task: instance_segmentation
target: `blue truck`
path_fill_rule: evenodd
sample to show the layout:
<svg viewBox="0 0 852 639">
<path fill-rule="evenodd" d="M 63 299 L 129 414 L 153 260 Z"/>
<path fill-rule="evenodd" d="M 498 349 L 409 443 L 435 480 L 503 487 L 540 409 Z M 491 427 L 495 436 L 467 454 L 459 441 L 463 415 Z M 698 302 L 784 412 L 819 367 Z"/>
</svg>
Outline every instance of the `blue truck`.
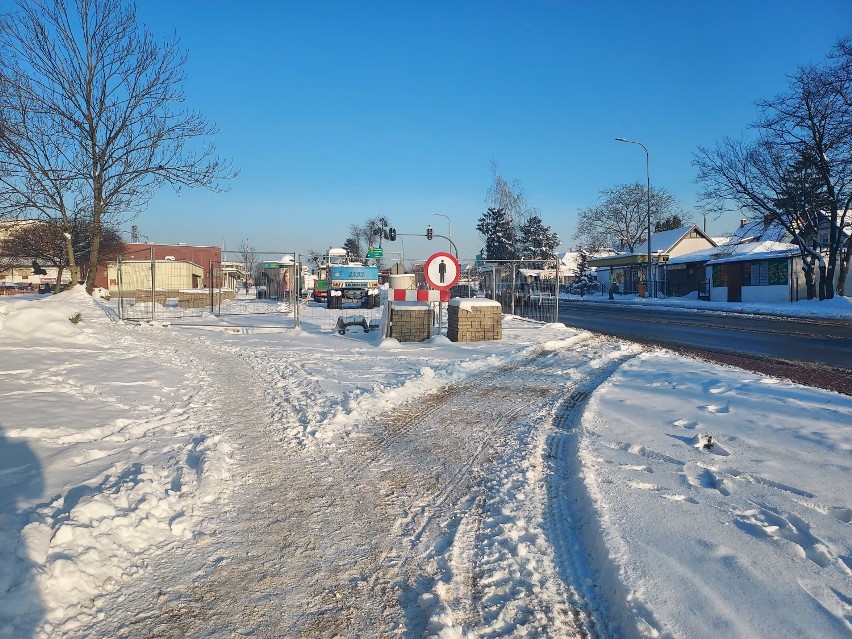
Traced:
<svg viewBox="0 0 852 639">
<path fill-rule="evenodd" d="M 358 304 L 369 309 L 377 305 L 378 291 L 378 268 L 374 266 L 367 266 L 359 262 L 350 260 L 343 249 L 330 249 L 327 261 L 319 270 L 319 278 L 315 284 L 314 298 L 318 301 L 325 300 L 329 308 L 342 308 L 342 304 Z"/>
</svg>

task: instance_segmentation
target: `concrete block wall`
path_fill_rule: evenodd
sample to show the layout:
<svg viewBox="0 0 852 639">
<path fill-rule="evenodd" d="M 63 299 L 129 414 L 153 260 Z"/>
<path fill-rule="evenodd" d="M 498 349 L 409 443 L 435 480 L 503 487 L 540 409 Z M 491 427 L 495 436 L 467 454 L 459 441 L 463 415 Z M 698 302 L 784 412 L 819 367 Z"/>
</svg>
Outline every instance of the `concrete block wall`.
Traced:
<svg viewBox="0 0 852 639">
<path fill-rule="evenodd" d="M 394 303 L 391 308 L 391 317 L 390 336 L 401 342 L 417 342 L 424 341 L 432 337 L 432 329 L 434 321 L 434 315 L 430 303 L 424 303 L 407 302 L 403 303 Z"/>
<path fill-rule="evenodd" d="M 468 308 L 452 303 L 448 307 L 448 320 L 447 337 L 454 342 L 460 342 L 498 340 L 502 339 L 502 312 L 499 304 L 489 305 L 474 305 Z"/>
<path fill-rule="evenodd" d="M 152 293 L 150 289 L 138 289 L 134 292 L 130 292 L 134 299 L 134 303 L 151 303 L 152 297 Z M 167 291 L 158 288 L 154 293 L 154 303 L 160 305 L 165 305 L 167 297 Z M 128 298 L 130 295 L 125 294 Z"/>
<path fill-rule="evenodd" d="M 197 291 L 181 291 L 177 293 L 179 308 L 200 308 L 209 307 L 210 303 L 210 293 L 209 289 L 197 289 Z M 220 294 L 220 290 L 213 290 L 213 305 L 217 306 L 222 302 L 234 299 L 235 295 L 234 290 L 223 290 Z"/>
</svg>

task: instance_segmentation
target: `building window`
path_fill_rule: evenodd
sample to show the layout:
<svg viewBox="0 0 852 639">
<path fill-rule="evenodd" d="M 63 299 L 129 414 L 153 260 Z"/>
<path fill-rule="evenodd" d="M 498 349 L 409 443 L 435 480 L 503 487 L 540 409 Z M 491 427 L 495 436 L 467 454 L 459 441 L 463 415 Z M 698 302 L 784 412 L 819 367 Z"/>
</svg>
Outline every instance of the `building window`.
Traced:
<svg viewBox="0 0 852 639">
<path fill-rule="evenodd" d="M 746 262 L 743 266 L 743 285 L 752 286 L 785 285 L 788 283 L 788 260 L 784 259 L 775 259 L 753 262 Z"/>
<path fill-rule="evenodd" d="M 773 260 L 769 260 L 767 264 L 768 272 L 768 285 L 787 285 L 789 278 L 789 273 L 788 269 L 789 265 L 787 259 L 777 259 Z"/>
<path fill-rule="evenodd" d="M 769 284 L 768 271 L 768 264 L 766 261 L 745 263 L 744 281 L 742 282 L 746 285 L 757 286 L 765 286 Z"/>
<path fill-rule="evenodd" d="M 712 265 L 712 281 L 714 287 L 723 287 L 727 286 L 727 271 L 720 265 Z"/>
</svg>

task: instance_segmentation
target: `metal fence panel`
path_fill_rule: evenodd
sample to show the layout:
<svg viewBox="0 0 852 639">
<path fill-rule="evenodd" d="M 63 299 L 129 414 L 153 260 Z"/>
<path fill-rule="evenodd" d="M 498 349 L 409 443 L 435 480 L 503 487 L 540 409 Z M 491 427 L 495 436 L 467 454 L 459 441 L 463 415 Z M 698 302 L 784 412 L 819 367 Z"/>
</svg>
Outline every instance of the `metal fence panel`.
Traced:
<svg viewBox="0 0 852 639">
<path fill-rule="evenodd" d="M 547 264 L 519 260 L 515 261 L 492 261 L 477 267 L 475 274 L 479 280 L 484 296 L 500 302 L 504 313 L 544 322 L 556 322 L 558 314 L 558 297 L 562 286 L 561 282 L 566 274 L 559 272 L 558 262 Z"/>
<path fill-rule="evenodd" d="M 168 257 L 157 259 L 154 248 L 140 250 L 135 254 L 125 255 L 110 267 L 110 281 L 115 282 L 118 299 L 119 317 L 126 320 L 201 319 L 205 317 L 228 315 L 293 314 L 295 324 L 298 316 L 294 311 L 299 295 L 297 288 L 300 278 L 295 277 L 298 254 L 290 252 L 246 255 L 221 252 L 222 259 L 203 264 Z"/>
</svg>

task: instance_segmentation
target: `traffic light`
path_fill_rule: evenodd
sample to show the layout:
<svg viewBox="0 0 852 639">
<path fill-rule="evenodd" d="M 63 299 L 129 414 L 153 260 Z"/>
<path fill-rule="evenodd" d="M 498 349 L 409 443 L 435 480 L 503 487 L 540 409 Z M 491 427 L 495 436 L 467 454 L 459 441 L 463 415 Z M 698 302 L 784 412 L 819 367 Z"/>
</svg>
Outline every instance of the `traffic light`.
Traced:
<svg viewBox="0 0 852 639">
<path fill-rule="evenodd" d="M 388 239 L 391 241 L 395 241 L 397 236 L 397 233 L 395 228 L 392 227 L 388 229 Z"/>
<path fill-rule="evenodd" d="M 433 230 L 431 226 L 427 226 L 426 232 L 426 236 L 428 240 L 432 240 L 433 238 Z"/>
</svg>

